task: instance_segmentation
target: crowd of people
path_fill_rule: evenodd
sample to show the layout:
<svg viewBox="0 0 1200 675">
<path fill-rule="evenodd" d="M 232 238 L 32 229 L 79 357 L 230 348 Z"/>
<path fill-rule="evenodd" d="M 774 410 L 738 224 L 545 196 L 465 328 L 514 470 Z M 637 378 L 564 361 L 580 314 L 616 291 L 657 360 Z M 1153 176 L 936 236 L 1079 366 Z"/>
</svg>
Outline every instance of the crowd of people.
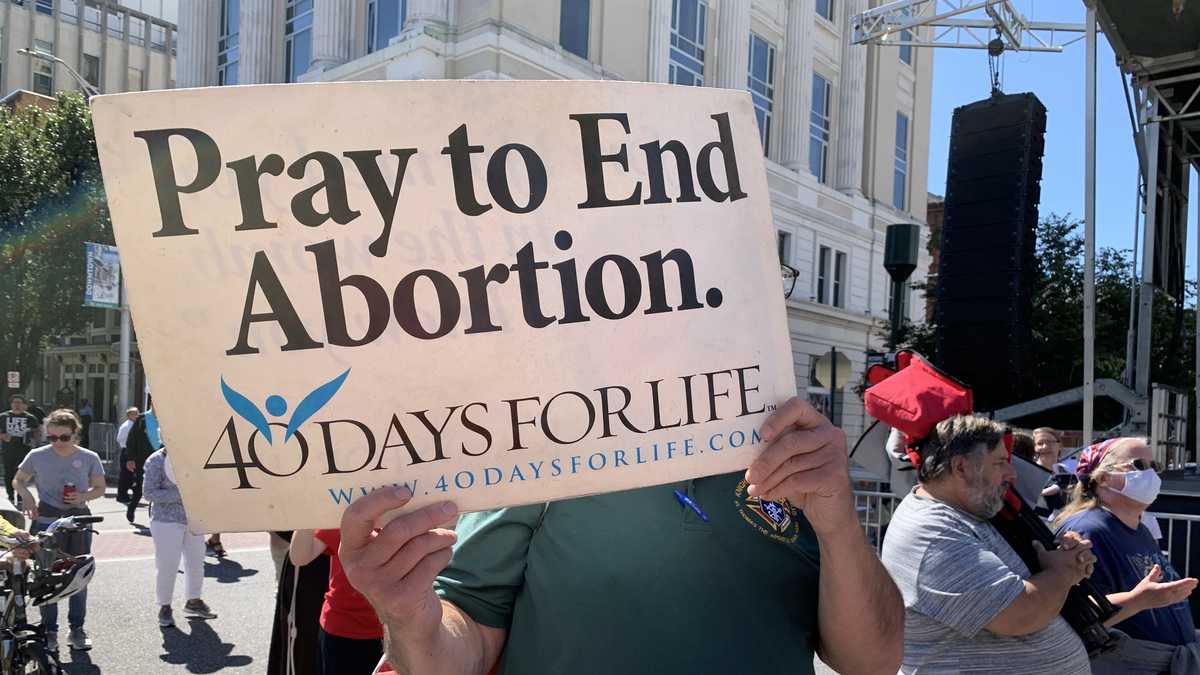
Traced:
<svg viewBox="0 0 1200 675">
<path fill-rule="evenodd" d="M 90 515 L 89 503 L 106 495 L 107 481 L 100 456 L 83 446 L 82 436 L 87 426 L 79 411 L 63 408 L 38 417 L 24 397 L 17 395 L 10 399 L 10 410 L 0 414 L 0 424 L 6 487 L 11 491 L 9 499 L 26 517 L 32 534 L 43 530 L 60 517 Z M 159 626 L 174 626 L 171 606 L 180 560 L 184 562 L 185 615 L 201 619 L 217 618 L 202 598 L 204 537 L 188 532 L 186 514 L 166 449 L 160 442 L 153 413 L 143 414 L 136 408 L 130 408 L 117 434 L 121 455 L 117 499 L 127 504 L 127 519 L 132 525 L 143 496 L 150 503 L 149 528 L 155 550 L 157 603 Z M 68 644 L 72 650 L 84 651 L 92 649 L 92 641 L 85 627 L 87 612 L 87 588 L 68 598 Z M 50 603 L 40 606 L 40 625 L 50 651 L 59 651 L 58 603 Z M 91 553 L 91 532 L 83 531 L 69 537 L 62 552 L 74 556 Z M 26 536 L 24 531 L 3 528 L 0 534 Z"/>
<path fill-rule="evenodd" d="M 1009 445 L 1005 426 L 979 415 L 954 415 L 937 423 L 916 446 L 917 485 L 893 513 L 878 557 L 863 535 L 849 480 L 845 436 L 806 402 L 795 398 L 777 409 L 759 430 L 767 447 L 745 472 L 694 479 L 685 483 L 463 515 L 449 502 L 437 503 L 379 522 L 412 499 L 405 488 L 378 490 L 348 506 L 339 529 L 274 533 L 281 544 L 279 605 L 269 672 L 295 674 L 397 672 L 490 673 L 775 671 L 807 668 L 815 655 L 842 673 L 1200 673 L 1200 647 L 1189 601 L 1198 581 L 1177 574 L 1145 516 L 1162 484 L 1146 438 L 1113 438 L 1087 448 L 1074 460 L 1064 460 L 1057 432 L 1043 427 Z M 217 617 L 202 599 L 204 536 L 190 532 L 168 451 L 155 437 L 154 420 L 132 408 L 118 433 L 129 518 L 143 495 L 148 500 L 157 571 L 156 597 L 160 627 L 173 626 L 172 601 L 180 560 L 184 571 L 184 613 L 200 618 Z M 87 503 L 104 495 L 104 473 L 98 456 L 77 444 L 82 422 L 72 410 L 55 410 L 39 422 L 19 396 L 0 420 L 7 469 L 10 449 L 26 448 L 9 481 L 35 531 L 61 515 L 89 513 Z M 1057 537 L 1054 548 L 1035 542 L 1036 565 L 1022 558 L 992 524 L 1016 479 L 1013 454 L 1046 469 L 1042 508 Z M 1062 612 L 1070 591 L 1085 579 L 1117 610 L 1107 621 L 1112 647 L 1091 653 Z M 87 650 L 86 592 L 69 599 L 70 647 Z M 46 634 L 57 637 L 57 607 L 50 605 L 41 614 Z M 83 536 L 76 550 L 87 551 L 91 543 Z"/>
</svg>

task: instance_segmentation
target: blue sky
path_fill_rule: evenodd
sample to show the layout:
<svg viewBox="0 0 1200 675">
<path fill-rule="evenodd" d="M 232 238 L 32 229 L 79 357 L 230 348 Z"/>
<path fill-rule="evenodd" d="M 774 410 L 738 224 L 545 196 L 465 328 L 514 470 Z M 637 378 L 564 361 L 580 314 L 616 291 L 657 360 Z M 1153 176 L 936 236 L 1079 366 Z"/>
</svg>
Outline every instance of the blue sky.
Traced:
<svg viewBox="0 0 1200 675">
<path fill-rule="evenodd" d="M 1047 126 L 1040 214 L 1069 213 L 1082 220 L 1084 193 L 1084 79 L 1085 51 L 1082 39 L 1059 53 L 1006 53 L 1003 58 L 1003 88 L 1006 93 L 1034 92 L 1047 108 Z M 1112 51 L 1101 33 L 1097 53 L 1097 245 L 1126 249 L 1133 247 L 1137 165 L 1120 74 Z M 928 190 L 934 194 L 944 194 L 951 120 L 954 108 L 988 96 L 990 91 L 986 51 L 938 48 L 934 50 L 934 68 Z M 1084 23 L 1083 2 L 1057 0 L 1016 0 L 1016 5 L 1030 20 Z M 1188 256 L 1189 277 L 1194 269 L 1195 240 L 1189 231 Z M 1195 180 L 1193 176 L 1191 203 L 1196 204 Z"/>
</svg>

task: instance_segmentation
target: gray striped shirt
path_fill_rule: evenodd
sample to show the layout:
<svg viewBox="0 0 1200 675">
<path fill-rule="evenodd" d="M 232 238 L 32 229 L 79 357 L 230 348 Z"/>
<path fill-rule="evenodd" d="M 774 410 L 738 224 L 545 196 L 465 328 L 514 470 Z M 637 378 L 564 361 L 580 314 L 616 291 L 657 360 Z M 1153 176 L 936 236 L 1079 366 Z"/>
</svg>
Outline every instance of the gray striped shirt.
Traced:
<svg viewBox="0 0 1200 675">
<path fill-rule="evenodd" d="M 894 513 L 884 541 L 882 560 L 902 593 L 906 609 L 905 651 L 901 672 L 907 675 L 966 673 L 979 674 L 1065 675 L 1090 673 L 1088 657 L 1080 639 L 1062 617 L 1056 617 L 1047 628 L 1022 636 L 1007 636 L 991 633 L 984 627 L 1021 594 L 1030 572 L 1021 559 L 988 522 L 915 492 L 904 499 Z"/>
</svg>

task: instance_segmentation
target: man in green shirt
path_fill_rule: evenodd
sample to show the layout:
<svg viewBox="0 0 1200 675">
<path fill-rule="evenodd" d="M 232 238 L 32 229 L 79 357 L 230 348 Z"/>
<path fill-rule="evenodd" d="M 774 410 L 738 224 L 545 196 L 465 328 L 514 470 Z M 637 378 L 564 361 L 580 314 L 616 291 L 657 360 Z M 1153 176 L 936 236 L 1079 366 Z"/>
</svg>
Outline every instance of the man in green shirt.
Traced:
<svg viewBox="0 0 1200 675">
<path fill-rule="evenodd" d="M 463 516 L 456 533 L 437 527 L 458 513 L 453 503 L 433 504 L 393 519 L 373 537 L 375 519 L 409 501 L 407 490 L 381 490 L 352 504 L 343 515 L 340 555 L 350 582 L 372 603 L 386 628 L 388 660 L 402 673 L 486 673 L 498 663 L 498 672 L 524 675 L 605 672 L 636 673 L 784 672 L 811 673 L 814 652 L 841 673 L 896 673 L 902 653 L 903 607 L 897 589 L 862 535 L 849 482 L 845 435 L 798 397 L 779 407 L 760 432 L 767 447 L 745 474 L 727 474 L 676 484 Z"/>
</svg>

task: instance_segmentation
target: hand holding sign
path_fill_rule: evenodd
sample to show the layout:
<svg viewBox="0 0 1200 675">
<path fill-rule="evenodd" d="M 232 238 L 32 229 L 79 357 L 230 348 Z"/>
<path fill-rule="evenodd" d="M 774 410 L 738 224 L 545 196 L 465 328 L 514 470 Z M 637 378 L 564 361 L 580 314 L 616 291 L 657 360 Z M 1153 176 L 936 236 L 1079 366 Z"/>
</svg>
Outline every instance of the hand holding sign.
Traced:
<svg viewBox="0 0 1200 675">
<path fill-rule="evenodd" d="M 770 444 L 749 468 L 746 474 L 749 494 L 777 501 L 786 498 L 792 505 L 802 510 L 816 533 L 831 532 L 846 527 L 857 527 L 848 473 L 848 459 L 845 434 L 801 398 L 792 398 L 773 413 L 760 428 L 763 442 Z"/>
<path fill-rule="evenodd" d="M 406 487 L 378 490 L 352 504 L 343 514 L 341 522 L 342 539 L 338 554 L 349 581 L 372 604 L 380 618 L 391 630 L 402 625 L 405 633 L 429 635 L 441 624 L 442 604 L 432 589 L 433 578 L 448 564 L 456 537 L 453 531 L 437 527 L 457 515 L 457 507 L 451 502 L 439 502 L 396 517 L 376 531 L 375 524 L 383 515 L 406 505 L 413 497 Z"/>
</svg>

